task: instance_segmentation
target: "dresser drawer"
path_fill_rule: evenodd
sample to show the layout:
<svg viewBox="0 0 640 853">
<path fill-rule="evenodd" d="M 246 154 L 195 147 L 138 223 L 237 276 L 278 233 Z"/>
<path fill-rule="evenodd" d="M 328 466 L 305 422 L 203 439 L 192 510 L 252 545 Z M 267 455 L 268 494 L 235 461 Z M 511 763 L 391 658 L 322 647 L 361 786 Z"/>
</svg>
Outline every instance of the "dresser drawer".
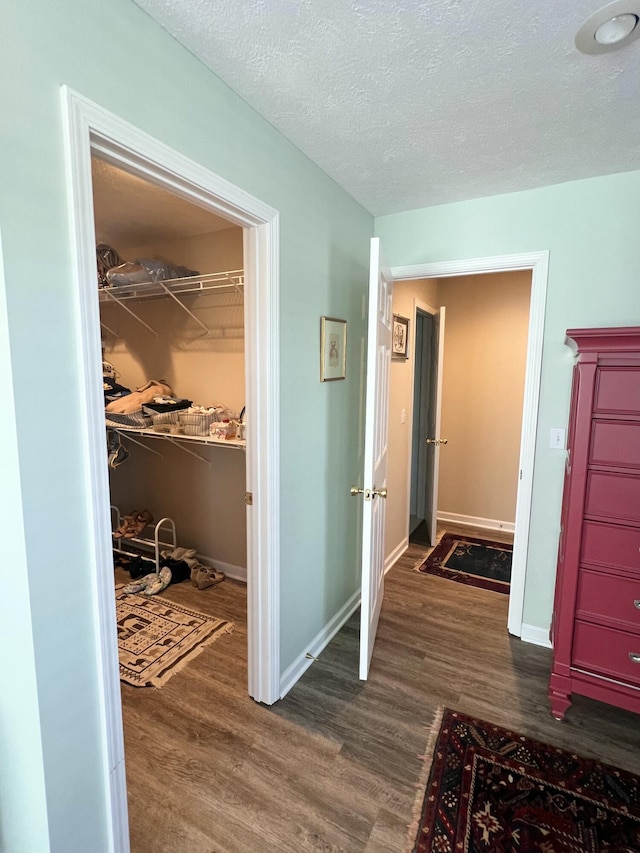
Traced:
<svg viewBox="0 0 640 853">
<path fill-rule="evenodd" d="M 628 633 L 610 628 L 586 623 L 579 620 L 575 622 L 572 661 L 572 666 L 600 674 L 610 678 L 640 685 L 640 663 L 632 661 L 630 654 L 635 656 L 640 661 L 640 635 Z"/>
<path fill-rule="evenodd" d="M 588 473 L 585 504 L 585 514 L 615 520 L 640 522 L 640 477 L 632 474 L 620 474 L 596 471 L 592 471 Z"/>
<path fill-rule="evenodd" d="M 616 568 L 640 573 L 640 528 L 632 527 L 627 527 L 590 521 L 585 521 L 583 525 L 581 555 L 581 562 L 611 568 Z"/>
<path fill-rule="evenodd" d="M 591 464 L 596 464 L 629 468 L 640 468 L 640 423 L 617 421 L 594 421 L 592 429 L 590 459 Z"/>
<path fill-rule="evenodd" d="M 640 370 L 636 367 L 601 367 L 597 373 L 595 396 L 594 411 L 600 413 L 640 414 Z"/>
<path fill-rule="evenodd" d="M 579 575 L 576 609 L 576 617 L 581 618 L 599 618 L 625 624 L 624 629 L 632 628 L 640 632 L 640 575 L 637 579 L 605 574 L 582 568 Z"/>
</svg>

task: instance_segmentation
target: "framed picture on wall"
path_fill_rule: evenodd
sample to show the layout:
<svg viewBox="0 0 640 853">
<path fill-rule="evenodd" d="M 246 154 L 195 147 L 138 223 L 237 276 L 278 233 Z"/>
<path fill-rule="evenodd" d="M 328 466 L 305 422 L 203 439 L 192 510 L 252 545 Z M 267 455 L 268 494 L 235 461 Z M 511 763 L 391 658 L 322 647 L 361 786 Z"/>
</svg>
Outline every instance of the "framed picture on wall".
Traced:
<svg viewBox="0 0 640 853">
<path fill-rule="evenodd" d="M 321 317 L 321 351 L 320 380 L 324 382 L 345 379 L 346 375 L 346 363 L 347 321 L 328 317 Z"/>
<path fill-rule="evenodd" d="M 393 360 L 407 360 L 409 355 L 408 346 L 409 320 L 398 315 L 393 315 L 392 336 L 392 347 L 391 351 Z"/>
</svg>

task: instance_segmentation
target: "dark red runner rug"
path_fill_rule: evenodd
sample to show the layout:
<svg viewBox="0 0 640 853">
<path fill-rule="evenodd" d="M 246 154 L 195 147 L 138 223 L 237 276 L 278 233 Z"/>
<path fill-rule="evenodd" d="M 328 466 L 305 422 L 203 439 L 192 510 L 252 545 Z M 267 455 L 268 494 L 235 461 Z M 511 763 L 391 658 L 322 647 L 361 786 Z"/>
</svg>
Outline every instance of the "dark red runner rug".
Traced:
<svg viewBox="0 0 640 853">
<path fill-rule="evenodd" d="M 513 547 L 508 544 L 446 532 L 419 569 L 423 573 L 432 574 L 462 583 L 507 594 L 510 590 L 512 555 Z"/>
<path fill-rule="evenodd" d="M 562 853 L 638 853 L 640 849 L 640 777 L 590 759 L 586 759 L 457 712 L 445 709 L 436 735 L 439 717 L 434 724 L 433 761 L 412 830 L 408 849 L 414 853 Z"/>
</svg>

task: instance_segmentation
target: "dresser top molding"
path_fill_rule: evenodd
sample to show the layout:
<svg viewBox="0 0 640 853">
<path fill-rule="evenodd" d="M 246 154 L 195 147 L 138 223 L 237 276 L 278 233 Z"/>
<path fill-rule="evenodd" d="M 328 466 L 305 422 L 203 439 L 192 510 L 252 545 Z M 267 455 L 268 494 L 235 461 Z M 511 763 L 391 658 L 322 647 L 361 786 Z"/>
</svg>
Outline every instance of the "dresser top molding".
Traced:
<svg viewBox="0 0 640 853">
<path fill-rule="evenodd" d="M 584 329 L 567 329 L 565 343 L 574 353 L 601 352 L 638 352 L 640 348 L 640 326 L 630 327 L 588 328 Z"/>
</svg>

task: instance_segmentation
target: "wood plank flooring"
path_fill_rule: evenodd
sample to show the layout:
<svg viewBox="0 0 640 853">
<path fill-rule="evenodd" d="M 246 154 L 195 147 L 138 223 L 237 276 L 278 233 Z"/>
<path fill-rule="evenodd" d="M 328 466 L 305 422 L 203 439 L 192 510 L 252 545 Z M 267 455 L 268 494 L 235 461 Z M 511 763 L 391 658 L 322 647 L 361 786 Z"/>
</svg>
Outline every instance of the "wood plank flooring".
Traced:
<svg viewBox="0 0 640 853">
<path fill-rule="evenodd" d="M 551 652 L 510 637 L 506 630 L 508 597 L 415 572 L 428 549 L 413 545 L 387 575 L 384 600 L 369 682 L 357 680 L 358 614 L 353 617 L 285 699 L 268 709 L 253 702 L 246 693 L 246 587 L 228 579 L 218 586 L 200 592 L 187 583 L 171 586 L 164 596 L 236 623 L 235 633 L 220 638 L 159 690 L 122 686 L 132 851 L 136 853 L 301 853 L 306 850 L 327 853 L 402 853 L 429 727 L 440 703 L 551 743 L 640 773 L 640 717 L 578 696 L 563 723 L 553 720 L 546 698 Z"/>
</svg>

